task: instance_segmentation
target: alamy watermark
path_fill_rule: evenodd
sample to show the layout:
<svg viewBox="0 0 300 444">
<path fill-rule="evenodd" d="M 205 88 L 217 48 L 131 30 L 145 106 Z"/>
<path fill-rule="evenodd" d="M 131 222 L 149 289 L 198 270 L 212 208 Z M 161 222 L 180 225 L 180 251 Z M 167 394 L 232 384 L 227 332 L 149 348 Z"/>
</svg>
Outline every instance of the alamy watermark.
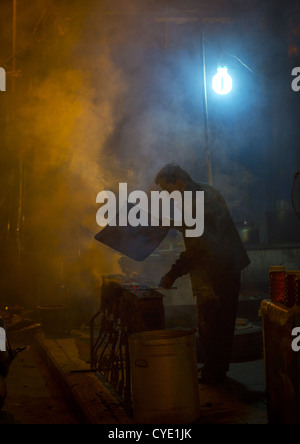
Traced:
<svg viewBox="0 0 300 444">
<path fill-rule="evenodd" d="M 300 67 L 295 67 L 292 71 L 292 77 L 294 77 L 293 81 L 292 82 L 292 90 L 295 92 L 299 92 L 300 90 Z"/>
<path fill-rule="evenodd" d="M 0 67 L 0 90 L 1 92 L 5 92 L 6 90 L 6 73 L 5 69 Z"/>
<path fill-rule="evenodd" d="M 96 215 L 97 224 L 101 227 L 111 226 L 116 227 L 129 226 L 136 227 L 140 226 L 145 227 L 157 227 L 161 226 L 166 227 L 185 227 L 185 237 L 199 237 L 203 235 L 204 231 L 204 191 L 185 191 L 182 193 L 179 191 L 174 191 L 170 193 L 166 191 L 151 191 L 150 196 L 142 191 L 133 191 L 128 196 L 128 185 L 125 183 L 119 183 L 119 200 L 112 191 L 103 191 L 99 193 L 96 200 L 101 206 Z"/>
<path fill-rule="evenodd" d="M 292 336 L 293 336 L 297 337 L 292 341 L 292 350 L 295 352 L 299 352 L 300 350 L 300 327 L 295 327 L 292 331 Z"/>
<path fill-rule="evenodd" d="M 4 328 L 0 327 L 0 352 L 5 352 L 6 350 L 6 333 Z"/>
</svg>

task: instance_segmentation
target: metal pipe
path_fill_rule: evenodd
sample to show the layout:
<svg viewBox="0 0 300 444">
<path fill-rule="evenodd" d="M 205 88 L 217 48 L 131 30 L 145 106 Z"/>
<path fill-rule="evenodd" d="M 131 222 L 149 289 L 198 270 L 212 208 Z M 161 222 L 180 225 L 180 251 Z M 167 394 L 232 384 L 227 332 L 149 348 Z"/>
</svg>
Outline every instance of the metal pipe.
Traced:
<svg viewBox="0 0 300 444">
<path fill-rule="evenodd" d="M 17 0 L 13 0 L 13 27 L 12 46 L 12 72 L 13 70 L 12 77 L 12 89 L 14 93 L 15 91 L 15 82 L 16 62 L 16 54 L 17 34 Z"/>
<path fill-rule="evenodd" d="M 207 168 L 208 182 L 211 186 L 212 184 L 212 173 L 210 155 L 210 144 L 209 135 L 208 110 L 207 87 L 206 63 L 206 61 L 205 40 L 204 31 L 202 34 L 202 46 L 203 64 L 203 68 L 204 90 L 204 111 L 205 117 L 204 121 L 205 133 L 206 155 Z"/>
</svg>

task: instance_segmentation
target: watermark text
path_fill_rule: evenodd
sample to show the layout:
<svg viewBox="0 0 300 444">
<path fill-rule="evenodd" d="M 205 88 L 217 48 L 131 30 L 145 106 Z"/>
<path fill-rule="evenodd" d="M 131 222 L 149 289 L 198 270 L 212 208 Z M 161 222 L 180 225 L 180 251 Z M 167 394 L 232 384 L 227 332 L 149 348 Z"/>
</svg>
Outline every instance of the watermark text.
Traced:
<svg viewBox="0 0 300 444">
<path fill-rule="evenodd" d="M 6 350 L 6 333 L 4 328 L 0 327 L 0 352 L 5 352 Z"/>
<path fill-rule="evenodd" d="M 193 438 L 192 433 L 192 429 L 182 428 L 173 428 L 161 429 L 157 428 L 152 430 L 151 429 L 137 430 L 123 430 L 119 427 L 108 432 L 108 439 L 130 439 L 138 442 L 142 441 L 142 439 L 146 440 L 153 439 L 171 439 L 175 440 L 180 441 Z"/>
<path fill-rule="evenodd" d="M 300 67 L 295 67 L 292 71 L 292 77 L 294 77 L 293 81 L 292 82 L 292 90 L 295 92 L 299 92 L 300 90 Z"/>
<path fill-rule="evenodd" d="M 292 330 L 292 336 L 293 336 L 297 337 L 292 341 L 292 350 L 295 352 L 299 352 L 300 350 L 300 327 L 297 327 Z"/>
<path fill-rule="evenodd" d="M 115 227 L 117 226 L 121 227 L 128 226 L 136 227 L 140 226 L 145 227 L 185 227 L 185 237 L 199 237 L 203 235 L 204 231 L 204 191 L 185 191 L 182 193 L 178 191 L 174 191 L 170 193 L 166 191 L 151 191 L 150 196 L 142 191 L 133 191 L 128 196 L 128 187 L 126 183 L 119 183 L 119 195 L 118 199 L 112 191 L 103 191 L 98 194 L 96 202 L 101 204 L 96 216 L 97 224 L 101 227 L 111 226 Z"/>
<path fill-rule="evenodd" d="M 0 90 L 1 92 L 5 92 L 6 90 L 6 73 L 5 69 L 0 67 Z"/>
</svg>

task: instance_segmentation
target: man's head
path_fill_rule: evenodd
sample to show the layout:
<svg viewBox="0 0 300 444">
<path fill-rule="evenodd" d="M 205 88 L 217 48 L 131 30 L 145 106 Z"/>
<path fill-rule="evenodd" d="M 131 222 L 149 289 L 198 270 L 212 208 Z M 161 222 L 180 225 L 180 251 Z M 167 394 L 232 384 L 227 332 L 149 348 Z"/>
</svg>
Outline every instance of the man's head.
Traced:
<svg viewBox="0 0 300 444">
<path fill-rule="evenodd" d="M 167 164 L 160 170 L 156 177 L 155 182 L 158 185 L 164 190 L 168 191 L 170 193 L 177 190 L 183 192 L 185 189 L 188 182 L 192 180 L 188 173 L 179 166 L 175 164 Z"/>
</svg>

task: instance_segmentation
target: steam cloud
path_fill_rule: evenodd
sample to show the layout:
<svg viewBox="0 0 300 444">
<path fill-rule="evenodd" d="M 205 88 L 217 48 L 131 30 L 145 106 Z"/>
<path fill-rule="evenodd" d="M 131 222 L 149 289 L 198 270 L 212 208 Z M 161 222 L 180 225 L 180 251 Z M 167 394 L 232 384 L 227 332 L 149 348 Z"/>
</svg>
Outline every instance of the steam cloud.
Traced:
<svg viewBox="0 0 300 444">
<path fill-rule="evenodd" d="M 57 2 L 53 0 L 38 0 L 33 4 L 19 0 L 17 39 L 17 67 L 20 71 L 16 82 L 16 94 L 12 94 L 12 76 L 9 81 L 5 101 L 1 106 L 5 110 L 7 129 L 1 160 L 8 167 L 1 178 L 4 186 L 2 236 L 9 239 L 3 262 L 10 256 L 6 283 L 17 275 L 18 285 L 14 289 L 24 301 L 42 304 L 59 303 L 67 300 L 66 290 L 83 295 L 93 291 L 102 275 L 119 271 L 118 256 L 93 241 L 98 228 L 96 222 L 96 195 L 104 189 L 116 190 L 119 182 L 127 182 L 131 188 L 140 189 L 150 186 L 157 171 L 167 162 L 176 162 L 189 170 L 196 179 L 206 181 L 205 151 L 201 112 L 201 81 L 190 86 L 191 72 L 195 79 L 201 74 L 201 65 L 192 69 L 195 59 L 187 50 L 166 52 L 165 24 L 154 18 L 165 12 L 164 5 L 156 10 L 151 2 L 147 11 L 140 1 L 136 15 L 122 14 L 122 9 L 107 5 L 105 1 L 76 2 Z M 3 26 L 1 31 L 2 51 L 0 58 L 10 67 L 11 4 L 7 1 L 1 10 Z M 232 202 L 236 204 L 233 183 L 228 184 Z M 230 171 L 227 176 L 218 176 L 225 184 L 230 176 Z M 130 7 L 131 3 L 126 1 L 126 12 Z M 142 13 L 151 12 L 151 18 Z M 12 291 L 9 285 L 4 291 Z M 246 175 L 250 184 L 252 178 Z"/>
</svg>

